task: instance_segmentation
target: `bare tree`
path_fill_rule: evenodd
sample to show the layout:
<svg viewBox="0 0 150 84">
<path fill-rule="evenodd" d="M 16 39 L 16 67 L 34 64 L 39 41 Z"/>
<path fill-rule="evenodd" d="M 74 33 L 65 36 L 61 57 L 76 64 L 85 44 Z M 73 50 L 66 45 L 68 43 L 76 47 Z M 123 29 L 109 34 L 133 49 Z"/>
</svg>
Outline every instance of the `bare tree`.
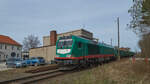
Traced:
<svg viewBox="0 0 150 84">
<path fill-rule="evenodd" d="M 28 35 L 30 36 L 25 37 L 23 41 L 23 51 L 29 52 L 28 51 L 30 50 L 28 49 L 39 47 L 40 45 L 40 41 L 37 36 L 32 35 Z"/>
<path fill-rule="evenodd" d="M 130 11 L 128 11 L 131 16 L 131 20 L 129 24 L 128 23 L 128 27 L 134 30 L 134 32 L 136 32 L 138 34 L 142 34 L 149 33 L 150 31 L 150 0 L 133 0 L 133 6 L 128 10 Z"/>
<path fill-rule="evenodd" d="M 139 46 L 141 50 L 142 55 L 141 53 L 141 55 L 145 57 L 150 57 L 150 0 L 133 0 L 133 5 L 129 10 L 129 12 L 132 18 L 129 25 L 129 28 L 133 29 L 137 34 L 138 35 L 140 36 Z"/>
</svg>

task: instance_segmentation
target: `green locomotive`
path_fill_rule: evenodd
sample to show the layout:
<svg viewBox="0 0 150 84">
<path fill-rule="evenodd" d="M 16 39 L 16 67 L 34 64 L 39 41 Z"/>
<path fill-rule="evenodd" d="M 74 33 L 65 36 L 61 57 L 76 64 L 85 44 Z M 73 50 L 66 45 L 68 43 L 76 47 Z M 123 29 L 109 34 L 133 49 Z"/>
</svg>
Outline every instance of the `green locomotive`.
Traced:
<svg viewBox="0 0 150 84">
<path fill-rule="evenodd" d="M 94 64 L 97 64 L 109 61 L 110 60 L 115 60 L 117 57 L 117 49 L 116 49 L 112 46 L 108 45 L 104 43 L 100 43 L 90 40 L 80 37 L 76 36 L 71 35 L 73 36 L 67 36 L 61 37 L 57 40 L 56 47 L 56 55 L 55 59 L 56 63 L 60 65 L 62 69 L 63 66 L 63 69 L 74 68 L 80 66 L 90 66 Z M 129 52 L 125 51 L 124 51 L 120 51 L 120 56 L 123 57 L 127 56 L 131 56 L 134 55 Z"/>
</svg>

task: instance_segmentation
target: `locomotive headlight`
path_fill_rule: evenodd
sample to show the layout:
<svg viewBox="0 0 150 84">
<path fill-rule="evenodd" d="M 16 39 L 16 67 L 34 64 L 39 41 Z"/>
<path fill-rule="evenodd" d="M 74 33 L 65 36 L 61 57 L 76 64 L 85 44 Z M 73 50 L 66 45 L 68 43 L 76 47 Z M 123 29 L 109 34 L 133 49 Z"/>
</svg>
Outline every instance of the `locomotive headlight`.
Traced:
<svg viewBox="0 0 150 84">
<path fill-rule="evenodd" d="M 71 57 L 71 55 L 67 55 L 67 57 Z"/>
</svg>

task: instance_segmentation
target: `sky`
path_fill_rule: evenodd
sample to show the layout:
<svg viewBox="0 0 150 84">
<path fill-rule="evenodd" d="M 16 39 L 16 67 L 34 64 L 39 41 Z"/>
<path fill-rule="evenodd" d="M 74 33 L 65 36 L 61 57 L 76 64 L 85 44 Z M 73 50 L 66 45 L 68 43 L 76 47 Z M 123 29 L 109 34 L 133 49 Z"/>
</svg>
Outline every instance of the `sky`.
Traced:
<svg viewBox="0 0 150 84">
<path fill-rule="evenodd" d="M 129 47 L 134 51 L 139 50 L 138 45 L 137 46 L 138 42 L 139 39 L 137 35 L 131 30 L 127 28 L 127 24 L 130 22 L 131 18 L 128 12 L 129 9 L 132 5 L 132 0 L 0 0 L 0 34 L 9 36 L 13 38 L 15 40 L 22 44 L 23 39 L 29 35 L 34 34 L 32 35 L 38 36 L 42 45 L 42 38 L 43 36 L 47 36 L 51 30 L 55 30 L 58 32 L 56 33 L 61 33 L 74 30 L 83 28 L 94 33 L 94 37 L 99 39 L 100 42 L 104 42 L 108 44 L 112 43 L 111 42 L 110 39 L 112 38 L 114 47 L 116 44 L 117 46 L 117 17 L 120 17 L 120 43 L 121 47 Z"/>
</svg>

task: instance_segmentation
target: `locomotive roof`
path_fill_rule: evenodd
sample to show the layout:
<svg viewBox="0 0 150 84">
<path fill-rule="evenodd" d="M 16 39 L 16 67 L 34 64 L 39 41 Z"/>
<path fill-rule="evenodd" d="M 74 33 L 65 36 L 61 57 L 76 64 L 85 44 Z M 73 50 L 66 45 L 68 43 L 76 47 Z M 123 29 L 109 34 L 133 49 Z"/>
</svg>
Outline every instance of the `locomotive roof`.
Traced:
<svg viewBox="0 0 150 84">
<path fill-rule="evenodd" d="M 99 41 L 99 45 L 108 47 L 113 48 L 115 47 L 110 45 L 109 45 L 105 43 L 100 43 Z"/>
<path fill-rule="evenodd" d="M 97 44 L 97 42 L 92 40 L 87 39 L 82 37 L 72 35 L 72 38 L 74 38 L 78 40 L 78 41 L 85 42 L 86 43 Z"/>
<path fill-rule="evenodd" d="M 105 43 L 98 42 L 94 41 L 81 37 L 77 36 L 73 36 L 73 37 L 81 39 L 85 42 L 94 44 L 107 47 L 111 48 L 115 48 L 114 47 Z"/>
<path fill-rule="evenodd" d="M 76 39 L 76 40 L 81 42 L 95 44 L 96 45 L 103 46 L 111 48 L 115 48 L 114 47 L 105 43 L 102 43 L 91 40 L 81 37 L 73 35 L 69 36 L 60 37 L 59 40 L 64 39 L 72 39 L 70 38 L 75 39 Z"/>
</svg>

